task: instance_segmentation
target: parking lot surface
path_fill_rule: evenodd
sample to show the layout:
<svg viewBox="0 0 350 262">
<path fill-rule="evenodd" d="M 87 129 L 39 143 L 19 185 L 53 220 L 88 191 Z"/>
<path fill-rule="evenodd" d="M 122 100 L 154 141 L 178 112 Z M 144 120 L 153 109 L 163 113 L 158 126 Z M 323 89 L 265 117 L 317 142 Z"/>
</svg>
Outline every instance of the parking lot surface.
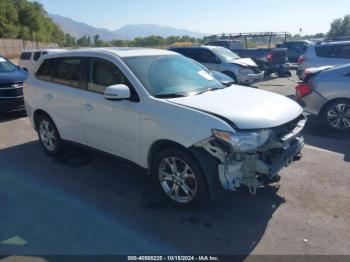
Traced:
<svg viewBox="0 0 350 262">
<path fill-rule="evenodd" d="M 179 210 L 170 206 L 159 195 L 149 178 L 107 156 L 72 146 L 67 154 L 59 158 L 46 157 L 27 118 L 19 114 L 2 116 L 0 122 L 0 254 L 50 255 L 63 254 L 204 254 L 210 255 L 289 254 L 350 254 L 350 196 L 350 135 L 331 132 L 316 119 L 310 118 L 304 132 L 306 143 L 302 159 L 280 173 L 282 178 L 280 182 L 259 191 L 256 196 L 249 195 L 247 188 L 228 193 L 224 198 L 189 210 Z M 259 88 L 279 93 L 292 98 L 297 79 L 293 77 L 272 79 L 256 84 Z"/>
</svg>

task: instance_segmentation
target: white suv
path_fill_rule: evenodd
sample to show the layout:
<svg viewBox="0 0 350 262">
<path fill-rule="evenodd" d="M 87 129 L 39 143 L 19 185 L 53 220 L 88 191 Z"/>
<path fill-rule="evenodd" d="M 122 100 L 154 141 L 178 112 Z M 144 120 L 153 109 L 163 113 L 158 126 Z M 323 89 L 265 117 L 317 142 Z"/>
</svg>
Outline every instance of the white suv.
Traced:
<svg viewBox="0 0 350 262">
<path fill-rule="evenodd" d="M 30 76 L 24 87 L 26 109 L 34 127 L 38 132 L 41 144 L 48 155 L 53 156 L 63 153 L 64 141 L 73 141 L 111 154 L 138 166 L 154 177 L 165 196 L 178 206 L 190 205 L 207 196 L 217 198 L 226 190 L 235 190 L 242 185 L 247 186 L 253 194 L 266 181 L 275 180 L 278 172 L 298 157 L 304 144 L 300 132 L 305 123 L 302 107 L 289 99 L 273 93 L 235 85 L 227 87 L 216 80 L 204 69 L 195 62 L 179 54 L 167 50 L 127 48 L 108 48 L 83 50 L 47 55 L 41 58 L 36 74 Z"/>
</svg>

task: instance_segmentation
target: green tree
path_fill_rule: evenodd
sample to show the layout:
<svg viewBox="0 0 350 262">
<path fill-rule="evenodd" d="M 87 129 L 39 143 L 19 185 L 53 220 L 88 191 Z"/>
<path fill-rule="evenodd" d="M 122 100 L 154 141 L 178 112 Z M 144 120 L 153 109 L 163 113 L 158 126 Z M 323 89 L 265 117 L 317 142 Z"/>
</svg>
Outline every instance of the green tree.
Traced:
<svg viewBox="0 0 350 262">
<path fill-rule="evenodd" d="M 84 35 L 83 37 L 78 39 L 77 41 L 77 45 L 81 47 L 87 47 L 91 46 L 91 40 L 90 36 L 86 36 Z"/>
<path fill-rule="evenodd" d="M 340 37 L 345 36 L 349 36 L 350 34 L 350 15 L 343 16 L 345 17 L 343 18 L 339 18 L 332 21 L 330 30 L 327 35 L 330 38 Z"/>
<path fill-rule="evenodd" d="M 18 14 L 16 9 L 11 0 L 1 0 L 0 3 L 0 37 L 3 38 L 17 38 L 20 29 L 18 26 Z"/>
</svg>

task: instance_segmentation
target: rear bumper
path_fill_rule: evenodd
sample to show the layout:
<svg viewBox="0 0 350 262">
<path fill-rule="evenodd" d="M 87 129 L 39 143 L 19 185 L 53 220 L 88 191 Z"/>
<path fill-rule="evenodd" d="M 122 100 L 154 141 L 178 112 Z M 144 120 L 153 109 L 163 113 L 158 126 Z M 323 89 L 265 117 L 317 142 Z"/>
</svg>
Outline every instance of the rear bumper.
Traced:
<svg viewBox="0 0 350 262">
<path fill-rule="evenodd" d="M 278 72 L 282 70 L 288 70 L 289 68 L 287 61 L 283 62 L 275 63 L 269 63 L 267 62 L 263 64 L 262 69 L 263 70 L 267 72 L 267 73 L 271 73 Z"/>
<path fill-rule="evenodd" d="M 321 111 L 323 107 L 328 101 L 328 100 L 315 91 L 312 91 L 311 93 L 305 96 L 299 100 L 296 101 L 303 107 L 305 111 L 313 115 L 320 115 Z"/>
<path fill-rule="evenodd" d="M 25 109 L 24 105 L 24 101 L 23 97 L 19 98 L 0 98 L 0 112 L 5 113 L 3 112 L 8 112 L 18 110 L 23 110 Z"/>
</svg>

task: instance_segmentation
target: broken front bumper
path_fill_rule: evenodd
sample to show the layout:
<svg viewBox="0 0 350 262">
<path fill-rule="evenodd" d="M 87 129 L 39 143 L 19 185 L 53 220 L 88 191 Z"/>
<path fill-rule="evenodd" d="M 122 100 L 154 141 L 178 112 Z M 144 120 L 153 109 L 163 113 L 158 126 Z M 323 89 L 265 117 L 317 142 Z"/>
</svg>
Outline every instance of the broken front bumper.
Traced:
<svg viewBox="0 0 350 262">
<path fill-rule="evenodd" d="M 272 135 L 266 144 L 254 152 L 248 153 L 234 152 L 226 145 L 214 138 L 202 142 L 196 146 L 201 147 L 219 160 L 218 168 L 218 176 L 221 186 L 226 190 L 230 190 L 234 191 L 243 185 L 247 186 L 252 194 L 255 194 L 257 189 L 262 186 L 267 182 L 274 181 L 280 170 L 288 166 L 296 160 L 300 159 L 301 151 L 304 146 L 304 140 L 300 133 L 305 125 L 306 121 L 305 115 L 300 117 L 282 126 L 272 129 Z"/>
</svg>

